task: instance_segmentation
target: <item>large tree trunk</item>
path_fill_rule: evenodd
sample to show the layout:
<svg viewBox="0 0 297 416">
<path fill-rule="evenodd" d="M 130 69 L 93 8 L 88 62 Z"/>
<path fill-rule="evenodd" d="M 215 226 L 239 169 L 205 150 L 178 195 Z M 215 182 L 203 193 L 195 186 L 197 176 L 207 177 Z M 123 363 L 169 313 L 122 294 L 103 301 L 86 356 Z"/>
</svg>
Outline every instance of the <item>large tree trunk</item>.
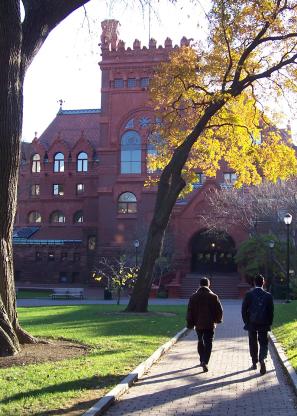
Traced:
<svg viewBox="0 0 297 416">
<path fill-rule="evenodd" d="M 13 264 L 12 241 L 12 233 L 16 208 L 16 202 L 20 145 L 19 140 L 21 132 L 22 118 L 22 84 L 20 80 L 22 33 L 18 5 L 4 0 L 0 5 L 0 16 L 6 16 L 5 20 L 1 17 L 0 34 L 0 70 L 0 170 L 1 174 L 0 179 L 0 291 L 1 295 L 0 312 L 0 355 L 7 355 L 19 351 L 19 344 L 16 332 L 17 326 L 16 299 L 15 294 Z"/>
<path fill-rule="evenodd" d="M 149 228 L 141 266 L 133 292 L 126 310 L 129 311 L 146 312 L 147 310 L 149 294 L 153 280 L 153 273 L 155 262 L 160 255 L 166 228 L 167 227 L 171 212 L 175 202 L 180 192 L 185 187 L 185 182 L 180 175 L 173 175 L 170 168 L 167 166 L 161 176 L 158 188 L 158 195 L 153 218 Z"/>
<path fill-rule="evenodd" d="M 205 112 L 191 133 L 179 147 L 175 151 L 169 163 L 165 168 L 161 175 L 159 183 L 153 218 L 150 225 L 144 251 L 142 263 L 139 272 L 136 283 L 126 310 L 133 312 L 147 312 L 149 294 L 153 280 L 153 273 L 155 262 L 160 255 L 166 228 L 168 224 L 173 207 L 181 191 L 186 184 L 182 176 L 182 170 L 187 160 L 192 147 L 213 115 L 224 105 L 224 100 L 211 104 Z"/>
<path fill-rule="evenodd" d="M 20 343 L 33 343 L 37 340 L 20 327 L 17 316 L 14 278 L 12 240 L 13 227 L 16 210 L 18 175 L 23 106 L 23 83 L 26 70 L 52 29 L 73 11 L 90 0 L 73 0 L 69 2 L 62 2 L 58 0 L 22 0 L 25 8 L 25 21 L 21 23 L 20 8 L 20 0 L 0 0 L 0 141 L 0 356 L 16 354 L 20 349 Z"/>
</svg>

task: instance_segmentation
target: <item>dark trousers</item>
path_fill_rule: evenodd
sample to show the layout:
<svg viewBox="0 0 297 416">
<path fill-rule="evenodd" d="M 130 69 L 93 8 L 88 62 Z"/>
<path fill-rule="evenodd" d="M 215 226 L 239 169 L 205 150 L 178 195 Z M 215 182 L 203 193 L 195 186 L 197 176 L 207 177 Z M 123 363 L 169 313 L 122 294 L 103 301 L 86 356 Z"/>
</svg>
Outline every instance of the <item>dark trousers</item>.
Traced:
<svg viewBox="0 0 297 416">
<path fill-rule="evenodd" d="M 257 363 L 259 359 L 259 361 L 261 361 L 267 358 L 268 348 L 268 331 L 266 331 L 248 330 L 249 340 L 249 345 L 250 353 L 253 363 Z M 258 347 L 258 343 L 260 347 L 259 349 Z M 259 351 L 259 356 L 258 354 Z"/>
<path fill-rule="evenodd" d="M 197 345 L 198 354 L 200 358 L 200 362 L 202 363 L 208 364 L 211 354 L 212 348 L 212 344 L 214 337 L 214 330 L 210 329 L 206 329 L 200 330 L 196 329 L 196 331 L 198 338 L 198 347 Z"/>
</svg>

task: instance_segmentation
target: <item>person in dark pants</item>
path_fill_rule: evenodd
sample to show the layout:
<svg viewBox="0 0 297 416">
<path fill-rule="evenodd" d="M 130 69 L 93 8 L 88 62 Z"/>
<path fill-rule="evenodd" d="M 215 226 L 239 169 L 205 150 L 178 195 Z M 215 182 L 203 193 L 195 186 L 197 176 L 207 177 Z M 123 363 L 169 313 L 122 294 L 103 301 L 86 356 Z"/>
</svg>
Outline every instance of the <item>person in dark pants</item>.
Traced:
<svg viewBox="0 0 297 416">
<path fill-rule="evenodd" d="M 268 331 L 270 331 L 273 320 L 274 308 L 272 295 L 263 289 L 264 281 L 263 275 L 258 274 L 254 280 L 254 288 L 247 292 L 242 303 L 242 318 L 244 322 L 244 329 L 248 330 L 249 344 L 249 348 L 252 361 L 252 369 L 256 370 L 258 361 L 260 362 L 260 374 L 262 375 L 266 373 L 265 359 L 267 358 L 268 348 Z"/>
<path fill-rule="evenodd" d="M 200 359 L 200 364 L 203 368 L 204 373 L 208 371 L 208 363 L 211 355 L 213 339 L 214 339 L 214 332 L 216 323 L 222 323 L 223 313 L 222 306 L 217 295 L 210 290 L 210 282 L 208 278 L 204 277 L 200 279 L 200 288 L 190 297 L 187 312 L 187 328 L 191 329 L 195 328 L 198 338 L 198 344 L 197 348 Z"/>
</svg>

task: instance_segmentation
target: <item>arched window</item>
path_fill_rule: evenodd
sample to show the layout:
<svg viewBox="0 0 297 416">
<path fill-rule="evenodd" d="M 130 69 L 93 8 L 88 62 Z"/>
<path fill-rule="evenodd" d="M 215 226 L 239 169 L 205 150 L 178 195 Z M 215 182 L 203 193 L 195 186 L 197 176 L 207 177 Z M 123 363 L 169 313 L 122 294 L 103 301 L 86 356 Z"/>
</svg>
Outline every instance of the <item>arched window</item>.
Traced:
<svg viewBox="0 0 297 416">
<path fill-rule="evenodd" d="M 41 160 L 40 155 L 36 153 L 36 154 L 33 155 L 32 160 L 32 173 L 39 173 L 41 169 L 40 160 Z"/>
<path fill-rule="evenodd" d="M 77 159 L 77 172 L 87 172 L 88 170 L 88 157 L 87 153 L 83 152 L 82 152 L 78 154 Z"/>
<path fill-rule="evenodd" d="M 118 213 L 121 214 L 136 213 L 137 211 L 137 201 L 136 197 L 133 193 L 129 192 L 125 192 L 120 195 L 118 199 Z"/>
<path fill-rule="evenodd" d="M 128 131 L 123 134 L 121 141 L 121 174 L 136 174 L 141 173 L 141 137 L 137 132 L 133 131 Z"/>
<path fill-rule="evenodd" d="M 73 222 L 76 223 L 83 223 L 84 221 L 83 212 L 84 211 L 80 210 L 76 212 L 73 217 Z"/>
<path fill-rule="evenodd" d="M 158 154 L 158 147 L 162 144 L 162 140 L 160 134 L 156 132 L 154 132 L 149 135 L 147 145 L 147 172 L 151 173 L 155 172 L 159 169 L 153 169 L 152 167 L 152 163 L 156 158 Z"/>
<path fill-rule="evenodd" d="M 59 152 L 59 153 L 56 154 L 54 158 L 54 172 L 64 172 L 64 154 Z"/>
<path fill-rule="evenodd" d="M 152 173 L 157 170 L 155 169 L 153 169 L 151 165 L 154 159 L 157 155 L 157 151 L 156 146 L 152 143 L 148 143 L 147 148 L 147 171 L 148 173 Z"/>
<path fill-rule="evenodd" d="M 31 223 L 41 223 L 42 218 L 40 213 L 36 211 L 31 211 L 28 216 L 28 222 Z"/>
<path fill-rule="evenodd" d="M 65 215 L 60 211 L 55 211 L 51 214 L 50 218 L 50 222 L 53 223 L 65 223 L 66 219 L 65 220 Z"/>
</svg>

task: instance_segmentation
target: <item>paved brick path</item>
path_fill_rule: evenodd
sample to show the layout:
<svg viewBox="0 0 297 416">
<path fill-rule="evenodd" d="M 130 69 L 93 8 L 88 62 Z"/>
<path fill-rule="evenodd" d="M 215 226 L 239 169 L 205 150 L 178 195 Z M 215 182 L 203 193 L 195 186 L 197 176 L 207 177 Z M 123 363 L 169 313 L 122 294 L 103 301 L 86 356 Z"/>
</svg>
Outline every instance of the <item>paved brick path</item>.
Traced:
<svg viewBox="0 0 297 416">
<path fill-rule="evenodd" d="M 106 412 L 104 416 L 114 416 L 125 415 L 138 416 L 142 415 L 157 416 L 197 415 L 204 416 L 297 416 L 296 397 L 288 383 L 281 367 L 272 351 L 267 361 L 267 374 L 261 377 L 258 371 L 248 370 L 251 364 L 248 352 L 248 345 L 246 333 L 242 328 L 242 323 L 240 317 L 240 302 L 227 301 L 224 305 L 224 324 L 218 326 L 208 373 L 202 373 L 201 368 L 196 366 L 198 360 L 196 335 L 194 331 L 180 341 L 150 369 L 148 373 L 140 380 L 115 404 Z"/>
</svg>

